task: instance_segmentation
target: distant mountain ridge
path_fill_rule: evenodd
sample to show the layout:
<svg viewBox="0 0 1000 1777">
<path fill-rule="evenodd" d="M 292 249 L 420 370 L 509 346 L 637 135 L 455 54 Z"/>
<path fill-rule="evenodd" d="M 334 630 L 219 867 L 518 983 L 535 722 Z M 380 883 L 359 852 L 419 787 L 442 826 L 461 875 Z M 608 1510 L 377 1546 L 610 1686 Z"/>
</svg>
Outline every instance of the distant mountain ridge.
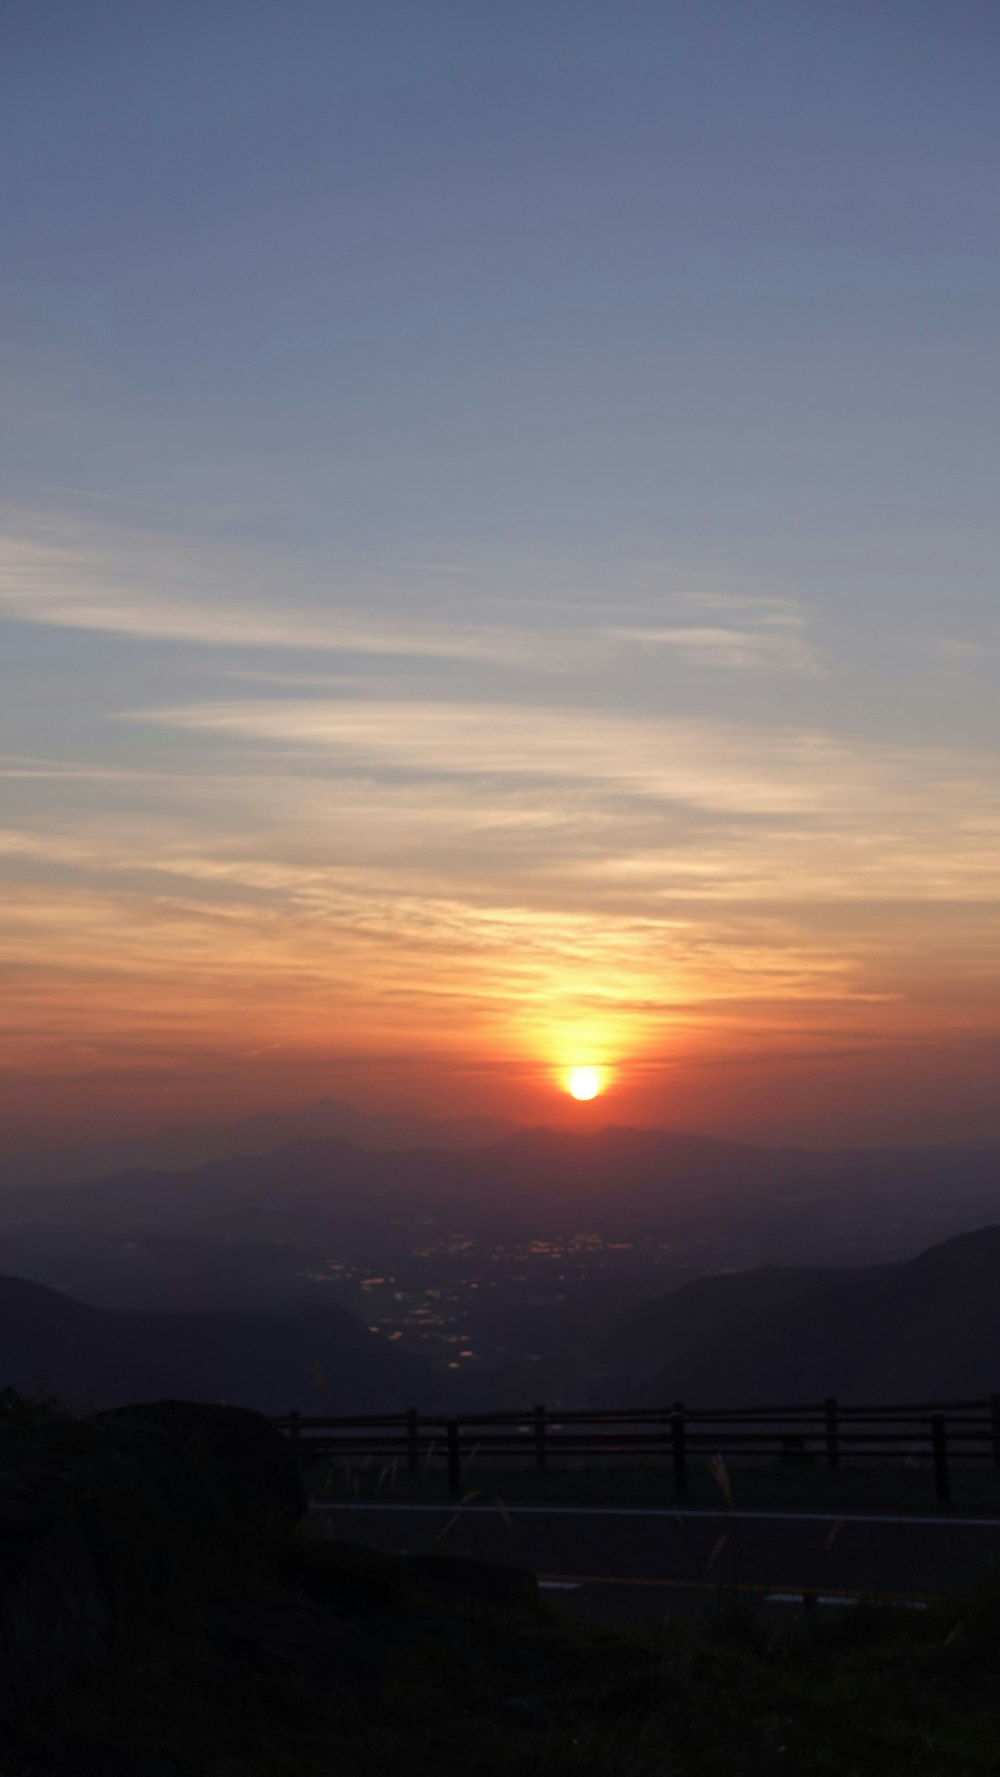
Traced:
<svg viewBox="0 0 1000 1777">
<path fill-rule="evenodd" d="M 502 1118 L 478 1117 L 438 1120 L 412 1112 L 366 1113 L 334 1099 L 325 1098 L 295 1111 L 259 1113 L 222 1126 L 167 1128 L 141 1138 L 99 1145 L 57 1148 L 0 1159 L 0 1188 L 24 1185 L 93 1182 L 116 1173 L 141 1168 L 154 1171 L 185 1171 L 220 1160 L 272 1153 L 298 1139 L 341 1139 L 366 1151 L 391 1152 L 437 1148 L 462 1150 L 488 1144 L 514 1131 L 516 1125 Z"/>
<path fill-rule="evenodd" d="M 484 1229 L 533 1229 L 573 1220 L 613 1232 L 740 1236 L 775 1263 L 817 1263 L 829 1243 L 841 1265 L 899 1254 L 864 1250 L 911 1220 L 910 1248 L 1000 1216 L 1000 1153 L 925 1149 L 821 1151 L 759 1148 L 671 1131 L 610 1127 L 579 1135 L 545 1128 L 513 1130 L 485 1145 L 397 1150 L 362 1148 L 342 1137 L 301 1135 L 274 1151 L 228 1156 L 185 1170 L 132 1168 L 89 1183 L 44 1186 L 40 1181 L 0 1192 L 0 1231 L 59 1223 L 165 1231 L 236 1232 L 246 1239 L 257 1221 L 271 1240 L 320 1231 L 348 1239 L 402 1217 L 445 1214 L 473 1220 Z"/>
</svg>

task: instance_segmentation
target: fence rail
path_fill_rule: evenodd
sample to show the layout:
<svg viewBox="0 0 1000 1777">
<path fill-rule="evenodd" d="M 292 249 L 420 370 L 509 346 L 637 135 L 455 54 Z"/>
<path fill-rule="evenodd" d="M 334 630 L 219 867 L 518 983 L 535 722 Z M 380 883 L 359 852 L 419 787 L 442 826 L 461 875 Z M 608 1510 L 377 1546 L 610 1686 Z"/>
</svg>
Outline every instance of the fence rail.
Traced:
<svg viewBox="0 0 1000 1777">
<path fill-rule="evenodd" d="M 699 1410 L 678 1402 L 658 1408 L 561 1409 L 539 1403 L 525 1411 L 454 1415 L 426 1414 L 415 1409 L 385 1414 L 314 1416 L 293 1411 L 272 1421 L 293 1442 L 304 1467 L 331 1460 L 379 1459 L 415 1477 L 437 1460 L 446 1465 L 450 1493 L 459 1495 L 464 1466 L 474 1454 L 478 1463 L 527 1466 L 542 1474 L 562 1458 L 578 1463 L 585 1457 L 617 1462 L 659 1460 L 669 1473 L 675 1499 L 689 1496 L 689 1460 L 734 1457 L 761 1462 L 819 1464 L 833 1470 L 862 1461 L 927 1463 L 938 1502 L 950 1503 L 955 1468 L 987 1463 L 1000 1474 L 1000 1393 L 976 1400 L 914 1404 L 846 1404 L 831 1396 L 815 1404 Z"/>
</svg>

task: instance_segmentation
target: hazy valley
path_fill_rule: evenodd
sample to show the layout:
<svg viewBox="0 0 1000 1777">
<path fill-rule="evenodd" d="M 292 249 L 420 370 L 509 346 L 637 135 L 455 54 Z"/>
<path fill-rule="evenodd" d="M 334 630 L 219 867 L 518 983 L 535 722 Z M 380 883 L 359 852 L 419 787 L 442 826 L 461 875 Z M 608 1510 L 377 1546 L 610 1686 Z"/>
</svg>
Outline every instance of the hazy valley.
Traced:
<svg viewBox="0 0 1000 1777">
<path fill-rule="evenodd" d="M 167 1390 L 281 1409 L 365 1411 L 412 1404 L 484 1409 L 546 1399 L 566 1405 L 684 1397 L 708 1402 L 812 1396 L 832 1390 L 895 1396 L 986 1387 L 1000 1370 L 1000 1329 L 991 1307 L 1000 1260 L 990 1231 L 917 1260 L 917 1254 L 1000 1219 L 1000 1165 L 994 1153 L 938 1150 L 831 1152 L 762 1149 L 659 1131 L 608 1128 L 580 1137 L 545 1129 L 516 1131 L 479 1147 L 462 1145 L 470 1126 L 420 1124 L 424 1147 L 394 1147 L 413 1128 L 362 1119 L 366 1147 L 329 1135 L 301 1135 L 270 1152 L 226 1156 L 188 1169 L 132 1169 L 78 1184 L 8 1186 L 0 1197 L 0 1306 L 14 1382 L 123 1399 Z M 350 1120 L 326 1104 L 301 1113 L 307 1127 Z M 976 1266 L 951 1283 L 948 1255 L 976 1253 Z M 15 1278 L 60 1294 L 27 1296 Z M 221 1147 L 245 1134 L 245 1125 L 217 1136 Z"/>
</svg>

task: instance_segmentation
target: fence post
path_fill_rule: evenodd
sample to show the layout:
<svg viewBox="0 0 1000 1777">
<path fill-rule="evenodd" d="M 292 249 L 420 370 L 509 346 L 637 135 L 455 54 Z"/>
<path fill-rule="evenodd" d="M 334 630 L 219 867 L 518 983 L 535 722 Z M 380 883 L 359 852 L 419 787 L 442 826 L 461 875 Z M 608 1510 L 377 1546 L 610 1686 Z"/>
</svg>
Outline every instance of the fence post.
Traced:
<svg viewBox="0 0 1000 1777">
<path fill-rule="evenodd" d="M 406 1436 L 408 1473 L 412 1476 L 417 1475 L 419 1468 L 419 1417 L 417 1409 L 411 1408 L 406 1411 Z"/>
<path fill-rule="evenodd" d="M 533 1410 L 535 1454 L 536 1468 L 538 1472 L 544 1472 L 547 1464 L 546 1411 L 545 1404 L 535 1404 Z"/>
<path fill-rule="evenodd" d="M 936 1413 L 931 1416 L 932 1445 L 936 1496 L 940 1503 L 949 1503 L 951 1498 L 946 1426 L 944 1414 Z"/>
<path fill-rule="evenodd" d="M 675 1494 L 678 1499 L 685 1499 L 688 1493 L 687 1474 L 686 1428 L 683 1402 L 674 1402 L 670 1416 L 672 1447 L 674 1487 Z"/>
<path fill-rule="evenodd" d="M 824 1404 L 827 1461 L 829 1469 L 839 1469 L 839 1419 L 838 1402 L 835 1397 L 826 1397 Z"/>
<path fill-rule="evenodd" d="M 1000 1394 L 995 1393 L 990 1396 L 990 1414 L 992 1426 L 992 1436 L 994 1468 L 1000 1472 Z"/>
<path fill-rule="evenodd" d="M 449 1492 L 453 1498 L 459 1496 L 461 1485 L 459 1423 L 457 1419 L 449 1418 L 446 1425 L 447 1442 L 448 1482 Z"/>
</svg>

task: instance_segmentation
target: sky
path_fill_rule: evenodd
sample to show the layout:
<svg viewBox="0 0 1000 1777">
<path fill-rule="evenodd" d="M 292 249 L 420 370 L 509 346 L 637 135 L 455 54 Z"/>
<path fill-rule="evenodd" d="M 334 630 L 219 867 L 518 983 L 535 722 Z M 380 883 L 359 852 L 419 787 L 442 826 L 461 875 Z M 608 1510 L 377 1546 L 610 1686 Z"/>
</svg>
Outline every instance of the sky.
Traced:
<svg viewBox="0 0 1000 1777">
<path fill-rule="evenodd" d="M 599 1114 L 560 1091 L 567 1066 L 604 1068 L 600 1117 L 775 1142 L 1000 1140 L 1000 619 L 997 485 L 1000 301 L 999 15 L 993 0 L 529 0 L 5 0 L 0 23 L 0 977 L 0 1117 L 8 1150 L 341 1096 L 356 1104 L 567 1123 Z"/>
</svg>

